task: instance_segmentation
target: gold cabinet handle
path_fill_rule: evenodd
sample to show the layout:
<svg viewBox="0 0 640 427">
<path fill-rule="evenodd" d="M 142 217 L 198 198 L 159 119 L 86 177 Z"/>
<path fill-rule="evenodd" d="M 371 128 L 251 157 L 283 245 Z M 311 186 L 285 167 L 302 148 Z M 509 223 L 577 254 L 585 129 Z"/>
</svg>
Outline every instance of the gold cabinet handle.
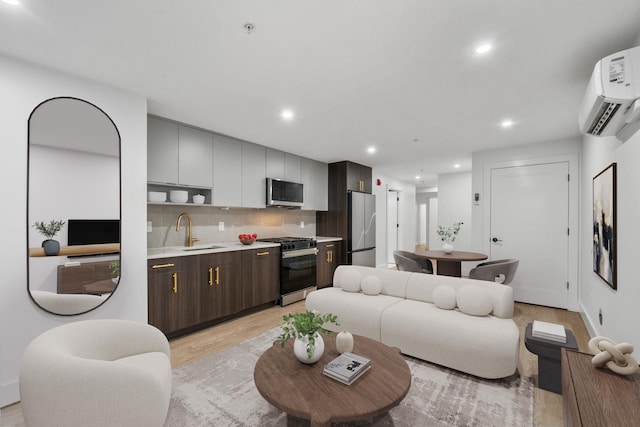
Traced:
<svg viewBox="0 0 640 427">
<path fill-rule="evenodd" d="M 176 293 L 178 292 L 178 275 L 177 273 L 173 273 L 172 277 L 173 279 L 173 292 Z"/>
<path fill-rule="evenodd" d="M 325 245 L 325 248 L 330 248 L 334 247 L 334 244 L 329 244 Z"/>
<path fill-rule="evenodd" d="M 263 252 L 257 252 L 256 255 L 258 256 L 262 256 L 269 255 L 269 251 L 265 251 Z"/>
<path fill-rule="evenodd" d="M 176 265 L 173 263 L 165 263 L 167 264 L 162 264 L 154 265 L 150 268 L 154 269 L 165 268 L 171 267 L 173 267 Z"/>
<path fill-rule="evenodd" d="M 331 251 L 327 251 L 327 255 L 326 262 L 330 263 L 331 261 Z"/>
<path fill-rule="evenodd" d="M 214 269 L 210 268 L 208 270 L 209 275 L 209 279 L 208 283 L 211 287 L 213 283 L 213 270 Z"/>
<path fill-rule="evenodd" d="M 219 266 L 215 268 L 215 284 L 218 285 L 220 284 L 219 275 L 220 271 L 220 267 Z"/>
<path fill-rule="evenodd" d="M 333 250 L 332 250 L 328 252 L 329 256 L 329 262 L 331 262 L 332 264 L 333 260 Z"/>
</svg>

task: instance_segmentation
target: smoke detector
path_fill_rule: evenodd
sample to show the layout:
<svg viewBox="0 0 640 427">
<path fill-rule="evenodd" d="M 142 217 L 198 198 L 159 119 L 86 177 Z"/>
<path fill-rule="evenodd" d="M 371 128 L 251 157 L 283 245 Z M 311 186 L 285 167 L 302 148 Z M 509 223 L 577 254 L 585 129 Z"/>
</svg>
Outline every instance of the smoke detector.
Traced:
<svg viewBox="0 0 640 427">
<path fill-rule="evenodd" d="M 244 26 L 244 28 L 247 32 L 247 34 L 250 34 L 254 28 L 254 25 L 251 23 L 245 23 Z"/>
</svg>

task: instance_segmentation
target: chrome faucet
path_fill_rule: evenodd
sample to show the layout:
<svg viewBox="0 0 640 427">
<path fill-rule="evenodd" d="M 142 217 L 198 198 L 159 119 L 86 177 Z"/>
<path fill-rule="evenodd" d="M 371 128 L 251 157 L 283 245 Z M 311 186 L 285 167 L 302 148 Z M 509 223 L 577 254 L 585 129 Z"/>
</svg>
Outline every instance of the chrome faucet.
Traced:
<svg viewBox="0 0 640 427">
<path fill-rule="evenodd" d="M 193 246 L 194 241 L 195 242 L 200 240 L 199 239 L 192 236 L 192 222 L 191 218 L 188 213 L 181 213 L 178 218 L 177 221 L 176 227 L 176 231 L 179 231 L 180 223 L 183 216 L 187 218 L 188 222 L 187 239 L 187 246 L 189 247 Z"/>
</svg>

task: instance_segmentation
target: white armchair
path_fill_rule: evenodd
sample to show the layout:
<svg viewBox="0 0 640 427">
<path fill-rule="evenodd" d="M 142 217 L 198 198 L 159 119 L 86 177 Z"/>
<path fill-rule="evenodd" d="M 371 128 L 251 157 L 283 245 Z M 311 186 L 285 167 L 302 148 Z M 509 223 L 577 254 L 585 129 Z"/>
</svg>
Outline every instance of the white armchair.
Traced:
<svg viewBox="0 0 640 427">
<path fill-rule="evenodd" d="M 40 335 L 27 346 L 21 361 L 19 381 L 22 409 L 26 425 L 30 427 L 117 426 L 163 426 L 167 414 L 171 392 L 172 376 L 169 345 L 165 336 L 155 327 L 142 323 L 124 320 L 102 319 L 75 322 L 56 327 Z"/>
</svg>

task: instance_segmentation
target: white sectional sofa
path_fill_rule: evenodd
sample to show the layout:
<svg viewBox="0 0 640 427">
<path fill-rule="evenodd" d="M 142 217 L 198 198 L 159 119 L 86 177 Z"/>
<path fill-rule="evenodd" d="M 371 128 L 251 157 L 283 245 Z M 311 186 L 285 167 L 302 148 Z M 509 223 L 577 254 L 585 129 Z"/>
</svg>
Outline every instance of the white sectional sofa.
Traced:
<svg viewBox="0 0 640 427">
<path fill-rule="evenodd" d="M 334 286 L 316 291 L 307 296 L 306 305 L 308 309 L 337 315 L 340 326 L 326 325 L 328 329 L 338 332 L 342 330 L 376 339 L 387 345 L 399 348 L 402 353 L 483 378 L 493 379 L 511 376 L 517 371 L 519 344 L 519 331 L 512 318 L 514 305 L 512 288 L 493 282 L 409 272 L 346 265 L 337 267 L 334 276 Z"/>
</svg>

